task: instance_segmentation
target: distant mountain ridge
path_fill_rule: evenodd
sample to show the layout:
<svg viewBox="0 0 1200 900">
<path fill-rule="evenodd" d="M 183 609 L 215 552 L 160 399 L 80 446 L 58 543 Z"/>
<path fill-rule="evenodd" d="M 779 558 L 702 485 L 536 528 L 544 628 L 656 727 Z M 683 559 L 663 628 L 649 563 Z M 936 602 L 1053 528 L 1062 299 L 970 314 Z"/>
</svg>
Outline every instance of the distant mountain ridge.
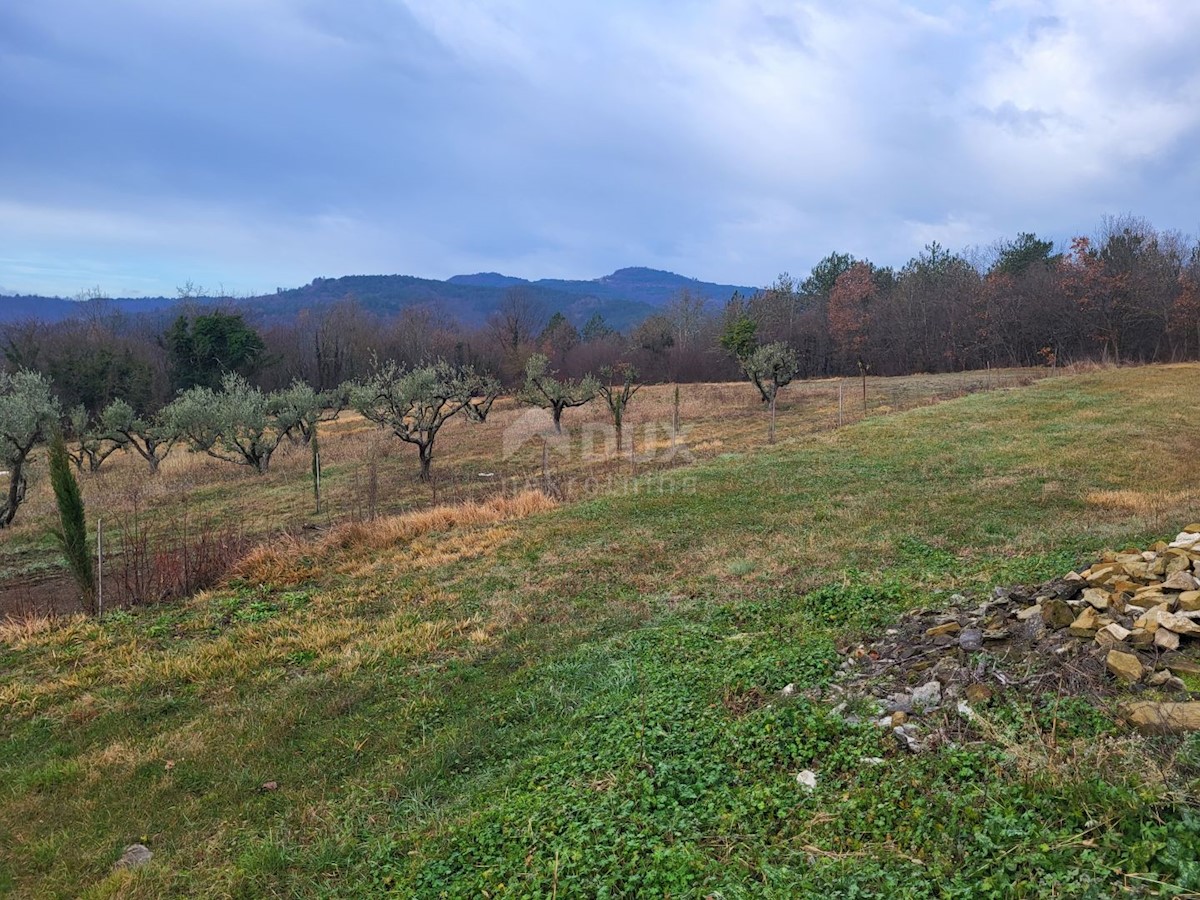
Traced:
<svg viewBox="0 0 1200 900">
<path fill-rule="evenodd" d="M 533 281 L 493 272 L 457 275 L 443 281 L 403 275 L 359 275 L 314 279 L 308 285 L 232 301 L 257 319 L 265 321 L 286 319 L 303 309 L 319 308 L 352 297 L 367 309 L 382 315 L 393 315 L 408 307 L 430 306 L 469 325 L 480 325 L 499 307 L 508 291 L 519 288 L 544 307 L 547 314 L 559 311 L 578 326 L 598 312 L 613 327 L 624 330 L 662 309 L 684 289 L 712 305 L 722 304 L 736 292 L 751 294 L 756 288 L 704 282 L 669 272 L 643 267 L 629 267 L 593 280 L 544 279 Z M 0 322 L 29 319 L 58 321 L 83 311 L 81 302 L 60 298 L 25 295 L 0 297 Z M 106 302 L 131 313 L 168 311 L 180 300 L 160 298 L 115 298 Z M 191 302 L 217 302 L 218 298 L 200 297 Z"/>
</svg>

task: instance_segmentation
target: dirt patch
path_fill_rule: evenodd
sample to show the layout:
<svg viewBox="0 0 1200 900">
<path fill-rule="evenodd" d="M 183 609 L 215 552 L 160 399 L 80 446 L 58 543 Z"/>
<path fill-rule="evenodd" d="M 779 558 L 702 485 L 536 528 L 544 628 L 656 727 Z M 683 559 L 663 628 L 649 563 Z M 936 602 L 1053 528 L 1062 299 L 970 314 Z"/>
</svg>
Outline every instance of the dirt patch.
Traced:
<svg viewBox="0 0 1200 900">
<path fill-rule="evenodd" d="M 74 582 L 67 576 L 57 575 L 43 578 L 13 580 L 0 585 L 0 620 L 76 613 L 82 610 Z"/>
</svg>

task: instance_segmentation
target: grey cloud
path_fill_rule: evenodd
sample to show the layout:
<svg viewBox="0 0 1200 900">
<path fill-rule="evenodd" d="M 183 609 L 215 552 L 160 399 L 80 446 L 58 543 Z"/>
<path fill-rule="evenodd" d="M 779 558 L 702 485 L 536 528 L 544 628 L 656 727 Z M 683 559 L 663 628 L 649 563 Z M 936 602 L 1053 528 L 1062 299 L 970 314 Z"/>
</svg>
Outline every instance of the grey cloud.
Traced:
<svg viewBox="0 0 1200 900">
<path fill-rule="evenodd" d="M 1097 212 L 1135 209 L 1163 226 L 1194 227 L 1178 198 L 1196 194 L 1193 127 L 1103 168 L 1090 181 L 1074 177 L 1052 143 L 1065 129 L 1096 129 L 1090 110 L 1061 112 L 1054 84 L 1034 100 L 1008 90 L 1006 66 L 1034 47 L 1078 33 L 1081 42 L 1117 39 L 1081 29 L 1080 0 L 1052 0 L 1045 16 L 992 19 L 949 3 L 809 4 L 802 11 L 772 2 L 547 5 L 524 0 L 461 4 L 354 0 L 336 5 L 307 0 L 181 4 L 46 0 L 0 8 L 0 101 L 8 127 L 0 156 L 0 238 L 27 262 L 0 260 L 0 281 L 22 288 L 67 284 L 74 264 L 84 288 L 100 273 L 147 293 L 146 277 L 176 284 L 202 270 L 256 290 L 354 271 L 403 271 L 426 275 L 495 269 L 526 276 L 595 276 L 625 264 L 658 265 L 715 281 L 764 284 L 782 269 L 800 272 L 835 247 L 901 265 L 924 233 L 1001 237 L 1032 228 L 1060 238 L 1093 225 Z M 1198 66 L 1178 39 L 1136 43 L 1103 46 L 1095 87 L 1118 113 L 1153 95 L 1184 106 L 1197 85 Z M 1017 143 L 1012 154 L 986 153 L 998 133 Z M 1036 172 L 1038 189 L 1013 189 Z"/>
</svg>

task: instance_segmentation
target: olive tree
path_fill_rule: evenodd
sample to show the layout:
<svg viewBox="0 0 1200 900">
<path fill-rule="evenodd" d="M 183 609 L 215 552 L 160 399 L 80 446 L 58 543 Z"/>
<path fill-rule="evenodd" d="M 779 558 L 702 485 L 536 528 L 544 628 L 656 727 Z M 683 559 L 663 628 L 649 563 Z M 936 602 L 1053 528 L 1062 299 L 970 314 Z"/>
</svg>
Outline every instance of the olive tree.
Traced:
<svg viewBox="0 0 1200 900">
<path fill-rule="evenodd" d="M 779 389 L 791 382 L 799 371 L 799 362 L 795 351 L 785 343 L 777 342 L 758 347 L 749 353 L 742 362 L 743 370 L 759 391 L 764 401 L 768 402 L 770 411 L 769 442 L 775 443 L 775 423 L 776 401 Z"/>
<path fill-rule="evenodd" d="M 336 420 L 349 403 L 348 385 L 322 392 L 316 391 L 305 381 L 297 379 L 288 387 L 272 394 L 280 416 L 291 420 L 294 424 L 289 430 L 289 437 L 300 444 L 307 444 L 313 439 L 319 422 Z"/>
<path fill-rule="evenodd" d="M 637 382 L 638 373 L 634 367 L 626 363 L 620 363 L 614 366 L 601 369 L 601 379 L 597 384 L 597 390 L 606 401 L 616 432 L 617 452 L 621 453 L 623 428 L 625 412 L 630 401 L 642 385 Z"/>
<path fill-rule="evenodd" d="M 547 355 L 538 353 L 531 356 L 527 362 L 525 372 L 525 381 L 518 398 L 523 402 L 550 410 L 556 433 L 562 434 L 561 419 L 566 408 L 581 406 L 593 400 L 598 393 L 599 385 L 595 378 L 589 374 L 580 380 L 556 378 L 550 367 Z"/>
<path fill-rule="evenodd" d="M 98 471 L 104 461 L 122 446 L 120 441 L 110 436 L 101 423 L 93 420 L 83 405 L 78 405 L 72 409 L 69 416 L 70 432 L 73 439 L 70 447 L 64 446 L 69 458 L 79 471 L 83 470 L 85 461 L 89 472 Z"/>
<path fill-rule="evenodd" d="M 470 367 L 455 366 L 440 360 L 434 363 L 410 369 L 398 365 L 392 360 L 378 366 L 372 376 L 352 388 L 350 397 L 352 406 L 368 420 L 391 430 L 396 437 L 417 447 L 420 464 L 420 479 L 429 480 L 433 447 L 437 433 L 448 420 L 460 412 L 472 421 L 481 422 L 485 420 L 493 402 L 500 393 L 500 384 L 494 377 L 476 374 Z"/>
<path fill-rule="evenodd" d="M 296 424 L 295 411 L 275 395 L 265 394 L 238 374 L 230 373 L 223 378 L 220 392 L 200 385 L 183 392 L 163 410 L 162 417 L 170 432 L 178 438 L 188 440 L 195 450 L 202 451 L 215 458 L 252 468 L 261 475 L 267 472 L 273 453 Z"/>
<path fill-rule="evenodd" d="M 115 399 L 101 413 L 100 426 L 105 435 L 125 449 L 131 449 L 146 461 L 152 473 L 157 471 L 162 460 L 174 445 L 178 438 L 165 424 L 156 418 L 138 416 L 132 406 L 123 399 Z"/>
<path fill-rule="evenodd" d="M 295 379 L 291 386 L 275 394 L 279 415 L 293 424 L 288 435 L 294 442 L 307 445 L 310 452 L 310 465 L 316 509 L 320 513 L 321 501 L 321 460 L 318 427 L 321 422 L 336 420 L 349 403 L 349 384 L 321 392 L 315 391 L 311 385 L 300 379 Z"/>
<path fill-rule="evenodd" d="M 29 455 L 35 446 L 44 440 L 57 427 L 61 417 L 60 405 L 52 393 L 49 382 L 43 375 L 26 370 L 20 370 L 12 374 L 0 372 L 0 465 L 6 469 L 9 480 L 7 494 L 0 502 L 0 529 L 10 525 L 19 506 L 25 497 L 27 481 L 25 469 Z"/>
</svg>

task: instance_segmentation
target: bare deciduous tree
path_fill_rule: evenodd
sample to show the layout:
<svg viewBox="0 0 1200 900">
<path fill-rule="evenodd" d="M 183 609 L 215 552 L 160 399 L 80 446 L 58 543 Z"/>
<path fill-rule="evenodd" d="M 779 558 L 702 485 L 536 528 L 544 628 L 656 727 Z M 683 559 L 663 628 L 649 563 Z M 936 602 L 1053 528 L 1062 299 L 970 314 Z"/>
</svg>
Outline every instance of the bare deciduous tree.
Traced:
<svg viewBox="0 0 1200 900">
<path fill-rule="evenodd" d="M 506 368 L 505 377 L 515 375 L 523 369 L 526 356 L 534 340 L 542 331 L 546 324 L 545 312 L 541 303 L 527 287 L 513 287 L 506 292 L 497 310 L 488 320 L 488 327 L 493 341 L 501 352 Z"/>
</svg>

